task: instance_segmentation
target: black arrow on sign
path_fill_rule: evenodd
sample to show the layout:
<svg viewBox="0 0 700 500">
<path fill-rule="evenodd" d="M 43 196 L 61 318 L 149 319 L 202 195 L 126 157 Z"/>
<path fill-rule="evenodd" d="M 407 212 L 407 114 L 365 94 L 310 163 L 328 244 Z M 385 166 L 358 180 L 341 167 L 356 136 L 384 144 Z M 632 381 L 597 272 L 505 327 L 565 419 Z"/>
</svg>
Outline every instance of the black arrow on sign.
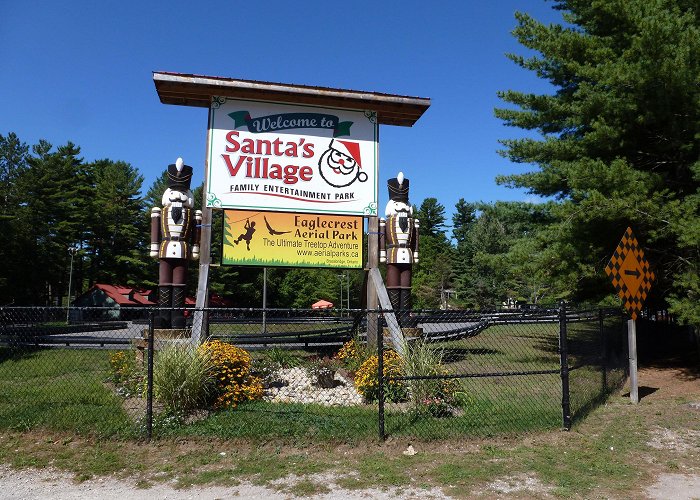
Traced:
<svg viewBox="0 0 700 500">
<path fill-rule="evenodd" d="M 640 276 L 640 272 L 639 271 L 635 269 L 634 271 L 626 270 L 623 272 L 627 275 L 632 275 L 638 278 Z"/>
</svg>

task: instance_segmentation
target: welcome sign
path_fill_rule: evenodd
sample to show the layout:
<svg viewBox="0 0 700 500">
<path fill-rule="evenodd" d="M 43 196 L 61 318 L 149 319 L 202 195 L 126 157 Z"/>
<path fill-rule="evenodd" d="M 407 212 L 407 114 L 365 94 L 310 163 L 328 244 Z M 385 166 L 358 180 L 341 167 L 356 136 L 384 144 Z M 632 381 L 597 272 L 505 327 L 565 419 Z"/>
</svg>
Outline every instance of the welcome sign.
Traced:
<svg viewBox="0 0 700 500">
<path fill-rule="evenodd" d="M 214 96 L 210 110 L 207 195 L 207 207 L 336 214 L 375 215 L 377 206 L 378 132 L 376 113 L 222 98 Z"/>
<path fill-rule="evenodd" d="M 314 214 L 229 210 L 225 210 L 222 261 L 224 265 L 280 266 L 287 267 L 361 268 L 363 264 L 363 219 L 359 216 L 322 215 Z"/>
</svg>

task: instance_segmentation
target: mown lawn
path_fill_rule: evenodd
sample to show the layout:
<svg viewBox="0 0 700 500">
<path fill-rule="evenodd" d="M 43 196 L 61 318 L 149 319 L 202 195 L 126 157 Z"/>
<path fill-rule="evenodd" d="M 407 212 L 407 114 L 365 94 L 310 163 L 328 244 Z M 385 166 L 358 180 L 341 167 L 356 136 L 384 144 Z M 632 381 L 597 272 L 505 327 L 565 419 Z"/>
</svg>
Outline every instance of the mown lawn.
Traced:
<svg viewBox="0 0 700 500">
<path fill-rule="evenodd" d="M 459 405 L 450 417 L 434 418 L 411 410 L 406 403 L 396 404 L 387 402 L 385 410 L 385 433 L 390 436 L 412 436 L 429 439 L 510 434 L 562 427 L 561 380 L 559 375 L 558 324 L 530 325 L 501 325 L 488 328 L 476 337 L 440 344 L 446 368 L 452 375 L 477 375 L 457 378 Z M 45 428 L 60 431 L 125 436 L 143 435 L 142 414 L 128 416 L 123 407 L 123 401 L 106 382 L 109 372 L 108 351 L 85 349 L 54 349 L 15 351 L 6 348 L 0 351 L 0 428 L 20 429 Z M 354 407 L 326 407 L 315 405 L 269 403 L 259 401 L 243 404 L 234 409 L 215 412 L 186 425 L 174 425 L 166 418 L 156 418 L 155 435 L 195 435 L 228 438 L 354 441 L 377 438 L 379 423 L 377 404 Z M 602 372 L 596 366 L 585 366 L 571 372 L 571 400 L 573 413 L 586 412 L 607 392 L 602 389 Z M 580 344 L 593 345 L 595 338 L 590 325 L 578 324 L 569 329 L 570 337 Z M 613 376 L 621 380 L 621 371 L 616 371 Z M 527 374 L 542 371 L 553 373 Z"/>
<path fill-rule="evenodd" d="M 3 347 L 0 351 L 0 428 L 24 430 L 40 427 L 61 431 L 71 431 L 83 434 L 114 435 L 132 435 L 135 426 L 122 408 L 122 401 L 105 383 L 108 371 L 108 351 L 80 349 L 55 349 L 12 351 Z"/>
</svg>

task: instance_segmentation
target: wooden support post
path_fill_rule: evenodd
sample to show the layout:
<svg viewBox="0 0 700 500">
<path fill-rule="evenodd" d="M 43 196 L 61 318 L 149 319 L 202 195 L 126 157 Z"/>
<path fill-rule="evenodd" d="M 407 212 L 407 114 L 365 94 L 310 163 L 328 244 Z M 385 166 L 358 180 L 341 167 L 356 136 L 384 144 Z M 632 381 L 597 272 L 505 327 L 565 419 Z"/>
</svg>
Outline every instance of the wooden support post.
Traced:
<svg viewBox="0 0 700 500">
<path fill-rule="evenodd" d="M 200 344 L 207 334 L 208 328 L 208 315 L 204 310 L 208 305 L 208 298 L 209 274 L 211 259 L 212 209 L 207 206 L 208 162 L 208 153 L 210 141 L 209 133 L 207 133 L 204 167 L 204 186 L 202 192 L 202 224 L 200 238 L 200 249 L 198 283 L 195 310 L 193 315 L 192 334 L 191 338 L 194 344 Z M 211 124 L 212 114 L 210 108 L 208 123 Z"/>
<path fill-rule="evenodd" d="M 384 283 L 378 268 L 374 268 L 369 271 L 370 282 L 373 282 L 376 290 L 380 305 L 383 311 L 383 316 L 386 322 L 390 334 L 390 338 L 396 352 L 402 356 L 405 354 L 405 342 L 402 331 L 397 320 L 394 312 Z M 380 338 L 379 342 L 383 342 L 383 333 Z"/>
<path fill-rule="evenodd" d="M 370 311 L 375 311 L 378 307 L 379 303 L 376 286 L 372 279 L 368 279 L 367 284 L 367 301 L 366 301 L 368 313 L 367 320 L 367 341 L 370 346 L 377 346 L 377 342 L 379 337 L 378 314 Z M 379 222 L 377 216 L 370 216 L 368 219 L 368 246 L 367 269 L 371 274 L 373 268 L 378 270 L 379 257 L 378 255 L 379 249 Z"/>
<path fill-rule="evenodd" d="M 632 319 L 627 321 L 628 341 L 629 363 L 630 393 L 630 399 L 632 403 L 637 404 L 639 400 L 638 395 L 637 361 L 636 332 L 636 321 Z"/>
</svg>

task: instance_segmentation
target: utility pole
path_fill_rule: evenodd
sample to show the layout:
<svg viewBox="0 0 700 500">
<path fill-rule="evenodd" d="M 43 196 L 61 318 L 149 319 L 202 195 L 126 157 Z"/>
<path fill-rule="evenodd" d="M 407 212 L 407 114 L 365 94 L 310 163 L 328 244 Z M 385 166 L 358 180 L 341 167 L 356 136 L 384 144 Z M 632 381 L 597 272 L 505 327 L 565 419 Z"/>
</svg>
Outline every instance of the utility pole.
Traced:
<svg viewBox="0 0 700 500">
<path fill-rule="evenodd" d="M 72 279 L 74 256 L 79 251 L 79 247 L 75 246 L 72 246 L 67 249 L 71 256 L 70 263 L 69 279 L 68 294 L 67 304 L 66 319 L 66 323 L 68 324 L 70 320 L 71 290 L 72 292 Z"/>
</svg>

